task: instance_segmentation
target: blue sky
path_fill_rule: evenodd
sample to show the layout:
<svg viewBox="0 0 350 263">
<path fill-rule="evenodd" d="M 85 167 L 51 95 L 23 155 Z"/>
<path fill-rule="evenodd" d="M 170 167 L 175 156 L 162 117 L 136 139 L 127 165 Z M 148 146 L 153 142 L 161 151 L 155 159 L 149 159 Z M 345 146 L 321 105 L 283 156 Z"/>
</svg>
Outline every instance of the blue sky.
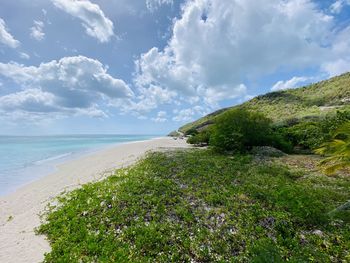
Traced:
<svg viewBox="0 0 350 263">
<path fill-rule="evenodd" d="M 182 1 L 162 0 L 18 0 L 1 0 L 0 8 L 0 134 L 34 135 L 46 134 L 100 133 L 164 134 L 219 108 L 240 103 L 254 96 L 271 91 L 297 87 L 346 72 L 350 70 L 350 0 L 344 0 L 186 0 Z"/>
</svg>

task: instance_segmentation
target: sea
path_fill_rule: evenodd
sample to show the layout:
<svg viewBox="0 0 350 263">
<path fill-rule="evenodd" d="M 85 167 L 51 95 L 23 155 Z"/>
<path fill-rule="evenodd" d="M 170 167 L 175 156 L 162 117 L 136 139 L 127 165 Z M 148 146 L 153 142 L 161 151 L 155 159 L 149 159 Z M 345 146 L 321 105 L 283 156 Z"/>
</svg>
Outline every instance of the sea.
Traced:
<svg viewBox="0 0 350 263">
<path fill-rule="evenodd" d="M 110 147 L 124 143 L 148 140 L 160 136 L 152 135 L 66 135 L 62 136 L 0 136 L 0 196 L 8 194 L 22 186 L 38 179 L 55 171 L 57 165 L 66 161 Z"/>
</svg>

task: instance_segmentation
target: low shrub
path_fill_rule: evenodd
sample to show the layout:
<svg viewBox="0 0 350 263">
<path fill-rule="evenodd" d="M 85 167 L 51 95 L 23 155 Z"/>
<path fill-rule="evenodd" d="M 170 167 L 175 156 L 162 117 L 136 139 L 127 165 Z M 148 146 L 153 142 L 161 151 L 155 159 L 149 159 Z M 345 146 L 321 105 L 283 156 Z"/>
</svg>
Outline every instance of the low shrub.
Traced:
<svg viewBox="0 0 350 263">
<path fill-rule="evenodd" d="M 187 142 L 191 144 L 198 145 L 207 145 L 209 144 L 210 136 L 210 130 L 208 129 L 206 129 L 188 138 Z"/>
<path fill-rule="evenodd" d="M 306 149 L 313 149 L 319 146 L 324 141 L 325 133 L 323 132 L 320 124 L 315 122 L 303 122 L 287 128 L 282 128 L 281 132 L 286 140 L 290 142 L 293 146 L 297 146 Z"/>
<path fill-rule="evenodd" d="M 185 132 L 185 135 L 188 136 L 193 135 L 191 136 L 196 135 L 198 134 L 198 132 L 196 128 L 192 128 Z"/>
<path fill-rule="evenodd" d="M 290 148 L 287 142 L 284 141 L 283 137 L 278 134 L 273 132 L 271 125 L 272 121 L 260 113 L 239 109 L 234 109 L 219 116 L 216 120 L 210 136 L 209 144 L 220 151 L 225 151 L 244 152 L 249 150 L 256 146 L 273 146 L 282 150 L 286 150 Z"/>
<path fill-rule="evenodd" d="M 350 112 L 348 111 L 342 112 L 338 111 L 336 115 L 330 116 L 325 117 L 327 118 L 317 120 L 313 119 L 312 121 L 310 120 L 304 121 L 297 123 L 291 123 L 285 127 L 280 127 L 276 129 L 277 131 L 284 140 L 289 142 L 295 147 L 301 147 L 302 149 L 313 150 L 319 147 L 324 143 L 332 138 L 332 134 L 343 124 L 348 121 L 350 121 Z"/>
</svg>

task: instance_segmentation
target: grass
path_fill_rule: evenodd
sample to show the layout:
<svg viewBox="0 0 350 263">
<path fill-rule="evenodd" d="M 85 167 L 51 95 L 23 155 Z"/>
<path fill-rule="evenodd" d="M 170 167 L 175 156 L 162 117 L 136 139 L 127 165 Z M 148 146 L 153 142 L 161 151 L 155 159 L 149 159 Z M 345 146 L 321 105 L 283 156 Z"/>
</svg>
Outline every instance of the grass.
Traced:
<svg viewBox="0 0 350 263">
<path fill-rule="evenodd" d="M 350 110 L 350 90 L 349 86 L 350 80 L 350 73 L 345 73 L 345 74 L 304 87 L 288 90 L 269 93 L 261 96 L 256 97 L 251 100 L 240 105 L 225 109 L 219 110 L 191 123 L 185 125 L 178 130 L 185 133 L 190 130 L 199 128 L 212 124 L 216 116 L 218 116 L 231 108 L 242 108 L 262 113 L 267 117 L 271 119 L 277 124 L 282 123 L 291 119 L 320 118 L 333 114 L 338 110 Z"/>
<path fill-rule="evenodd" d="M 45 256 L 45 262 L 286 262 L 345 262 L 350 260 L 350 216 L 349 211 L 330 217 L 327 213 L 343 203 L 349 198 L 350 181 L 348 177 L 328 177 L 304 170 L 295 170 L 274 162 L 256 162 L 252 156 L 227 156 L 214 153 L 209 150 L 190 150 L 165 153 L 152 153 L 133 167 L 117 171 L 114 175 L 100 182 L 88 184 L 79 189 L 60 197 L 57 206 L 50 206 L 44 216 L 45 222 L 37 231 L 48 236 L 53 250 Z"/>
</svg>

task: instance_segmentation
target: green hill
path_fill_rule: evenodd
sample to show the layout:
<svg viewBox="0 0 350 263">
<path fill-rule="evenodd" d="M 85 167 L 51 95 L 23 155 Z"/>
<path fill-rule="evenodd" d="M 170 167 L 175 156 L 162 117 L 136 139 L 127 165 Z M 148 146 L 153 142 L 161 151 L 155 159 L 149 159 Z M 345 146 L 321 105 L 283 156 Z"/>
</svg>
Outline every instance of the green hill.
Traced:
<svg viewBox="0 0 350 263">
<path fill-rule="evenodd" d="M 345 110 L 350 109 L 350 72 L 345 74 L 307 86 L 300 88 L 268 93 L 264 95 L 258 96 L 249 101 L 239 105 L 219 110 L 210 114 L 191 123 L 182 126 L 178 131 L 185 133 L 193 129 L 200 130 L 213 123 L 215 117 L 230 109 L 238 107 L 261 112 L 278 124 L 286 122 L 295 119 L 321 118 L 328 114 L 332 114 L 339 110 Z"/>
</svg>

